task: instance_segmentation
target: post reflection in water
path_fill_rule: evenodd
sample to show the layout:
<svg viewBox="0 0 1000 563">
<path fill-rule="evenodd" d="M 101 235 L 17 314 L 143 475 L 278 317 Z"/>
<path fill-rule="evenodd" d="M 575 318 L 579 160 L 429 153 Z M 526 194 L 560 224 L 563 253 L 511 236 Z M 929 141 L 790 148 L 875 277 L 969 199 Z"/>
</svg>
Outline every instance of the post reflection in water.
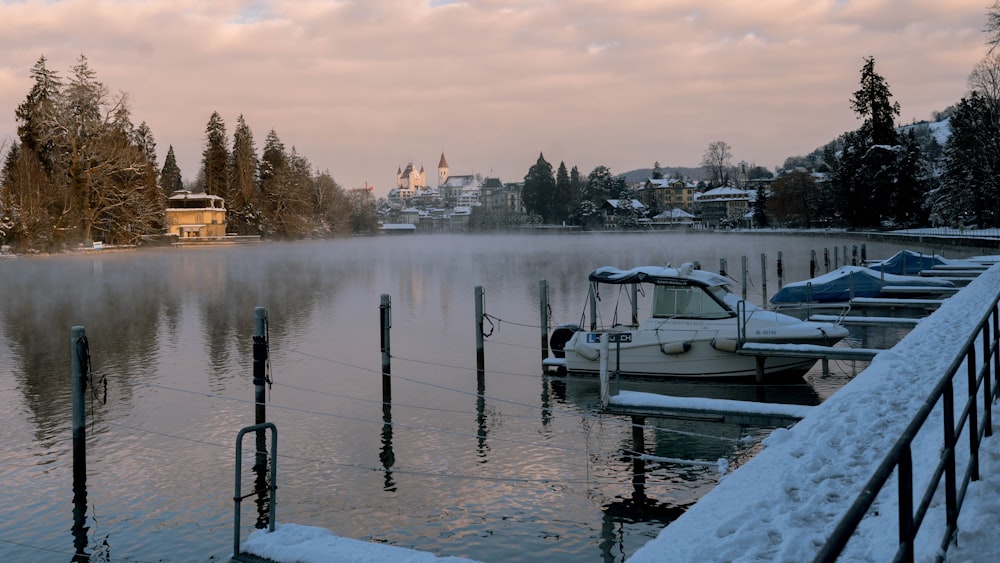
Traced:
<svg viewBox="0 0 1000 563">
<path fill-rule="evenodd" d="M 379 457 L 384 473 L 383 490 L 392 492 L 396 491 L 396 484 L 393 477 L 392 467 L 395 463 L 395 454 L 393 448 L 392 398 L 391 385 L 391 376 L 383 371 L 382 378 L 382 409 L 381 446 L 379 453 Z"/>
</svg>

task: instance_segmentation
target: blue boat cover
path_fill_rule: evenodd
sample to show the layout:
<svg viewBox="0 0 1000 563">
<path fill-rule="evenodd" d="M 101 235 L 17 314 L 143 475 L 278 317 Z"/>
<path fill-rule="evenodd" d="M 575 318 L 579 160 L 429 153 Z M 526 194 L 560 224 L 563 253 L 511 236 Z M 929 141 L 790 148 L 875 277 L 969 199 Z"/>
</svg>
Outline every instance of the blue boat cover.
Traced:
<svg viewBox="0 0 1000 563">
<path fill-rule="evenodd" d="M 913 276 L 894 275 L 856 266 L 845 266 L 839 269 L 812 279 L 788 284 L 770 298 L 771 304 L 817 302 L 848 302 L 852 295 L 852 284 L 854 297 L 878 297 L 883 285 L 921 287 L 955 287 L 953 282 L 941 279 Z"/>
<path fill-rule="evenodd" d="M 891 257 L 882 261 L 870 264 L 869 268 L 878 271 L 883 271 L 890 274 L 905 275 L 918 274 L 920 271 L 932 269 L 934 266 L 946 264 L 947 260 L 940 256 L 923 254 L 908 250 L 901 250 Z"/>
</svg>

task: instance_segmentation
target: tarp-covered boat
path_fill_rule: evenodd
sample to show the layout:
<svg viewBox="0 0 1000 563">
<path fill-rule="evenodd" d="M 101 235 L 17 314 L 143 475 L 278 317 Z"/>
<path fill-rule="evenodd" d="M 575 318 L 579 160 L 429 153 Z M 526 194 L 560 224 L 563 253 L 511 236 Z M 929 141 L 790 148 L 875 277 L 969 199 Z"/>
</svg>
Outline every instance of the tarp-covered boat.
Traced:
<svg viewBox="0 0 1000 563">
<path fill-rule="evenodd" d="M 906 287 L 923 287 L 930 288 L 955 287 L 954 283 L 948 280 L 925 277 L 897 275 L 857 266 L 846 266 L 811 279 L 787 284 L 769 299 L 772 304 L 848 302 L 852 297 L 880 297 L 883 286 Z"/>
<path fill-rule="evenodd" d="M 589 275 L 592 318 L 599 285 L 644 285 L 643 294 L 652 293 L 649 318 L 639 321 L 634 307 L 630 323 L 599 327 L 593 317 L 587 329 L 565 325 L 552 335 L 550 341 L 553 352 L 564 355 L 566 370 L 571 373 L 599 373 L 603 346 L 608 368 L 621 374 L 693 378 L 753 377 L 757 375 L 757 358 L 737 353 L 744 342 L 832 345 L 848 335 L 847 329 L 837 324 L 805 321 L 781 313 L 761 309 L 742 300 L 729 289 L 732 279 L 696 268 L 688 262 L 679 268 L 661 267 L 641 267 L 628 270 L 606 267 L 593 270 Z M 764 375 L 802 376 L 817 360 L 807 358 L 773 357 L 764 362 Z M 602 343 L 605 334 L 613 344 Z"/>
</svg>

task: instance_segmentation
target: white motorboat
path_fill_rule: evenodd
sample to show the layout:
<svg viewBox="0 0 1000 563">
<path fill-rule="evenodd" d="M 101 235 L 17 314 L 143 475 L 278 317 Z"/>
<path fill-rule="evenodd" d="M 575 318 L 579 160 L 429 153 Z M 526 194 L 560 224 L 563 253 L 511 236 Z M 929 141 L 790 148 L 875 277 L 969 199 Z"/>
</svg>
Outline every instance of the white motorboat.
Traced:
<svg viewBox="0 0 1000 563">
<path fill-rule="evenodd" d="M 640 267 L 629 270 L 603 267 L 590 272 L 590 323 L 586 330 L 573 325 L 564 325 L 556 329 L 550 339 L 550 347 L 557 356 L 564 355 L 566 371 L 570 373 L 600 373 L 604 345 L 606 369 L 619 374 L 687 378 L 732 378 L 757 376 L 757 358 L 739 354 L 738 349 L 746 342 L 819 345 L 832 346 L 849 334 L 840 324 L 806 321 L 784 314 L 759 308 L 730 291 L 730 278 L 695 268 L 690 262 L 678 267 Z M 602 285 L 631 286 L 632 313 L 630 322 L 620 325 L 615 318 L 609 326 L 599 327 L 596 319 L 599 290 Z M 768 357 L 764 365 L 764 376 L 801 376 L 815 364 L 815 358 Z M 653 287 L 649 318 L 638 321 L 636 303 L 639 287 Z M 608 344 L 601 343 L 606 333 Z"/>
</svg>

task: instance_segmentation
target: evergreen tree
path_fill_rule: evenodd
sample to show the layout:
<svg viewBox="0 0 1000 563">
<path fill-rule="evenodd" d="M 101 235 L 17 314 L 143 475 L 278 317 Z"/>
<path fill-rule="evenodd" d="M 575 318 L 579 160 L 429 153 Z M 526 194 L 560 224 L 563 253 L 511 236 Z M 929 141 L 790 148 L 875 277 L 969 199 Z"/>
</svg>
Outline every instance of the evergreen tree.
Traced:
<svg viewBox="0 0 1000 563">
<path fill-rule="evenodd" d="M 241 114 L 235 126 L 229 174 L 229 189 L 226 196 L 227 220 L 230 229 L 242 235 L 260 234 L 259 221 L 260 200 L 258 192 L 257 170 L 259 165 L 252 133 Z"/>
<path fill-rule="evenodd" d="M 757 186 L 756 191 L 756 197 L 753 203 L 752 211 L 754 224 L 759 228 L 763 228 L 768 226 L 769 222 L 767 214 L 767 188 L 762 184 Z"/>
<path fill-rule="evenodd" d="M 973 92 L 969 97 L 962 99 L 950 121 L 952 133 L 945 150 L 945 162 L 940 189 L 931 196 L 931 212 L 933 223 L 957 226 L 975 223 L 980 225 L 993 227 L 1000 226 L 1000 210 L 997 195 L 1000 191 L 1000 125 L 992 102 L 977 92 Z"/>
<path fill-rule="evenodd" d="M 653 179 L 663 179 L 664 176 L 659 161 L 655 161 L 653 167 L 651 177 Z"/>
<path fill-rule="evenodd" d="M 21 142 L 21 151 L 33 151 L 46 172 L 51 174 L 54 167 L 54 160 L 57 156 L 54 152 L 57 133 L 52 130 L 52 123 L 48 118 L 54 111 L 59 102 L 63 85 L 58 73 L 47 68 L 47 59 L 42 55 L 31 69 L 30 76 L 35 81 L 25 100 L 15 109 L 15 117 L 18 123 L 18 136 Z"/>
<path fill-rule="evenodd" d="M 174 192 L 183 189 L 183 184 L 181 171 L 177 163 L 172 145 L 170 145 L 160 174 L 160 186 L 167 198 Z"/>
<path fill-rule="evenodd" d="M 841 202 L 843 214 L 849 227 L 881 227 L 887 219 L 893 221 L 891 207 L 909 196 L 898 193 L 901 181 L 917 174 L 900 168 L 909 161 L 905 148 L 900 147 L 893 119 L 899 112 L 898 104 L 890 102 L 891 93 L 884 79 L 874 71 L 874 58 L 867 57 L 861 72 L 861 88 L 855 92 L 851 102 L 852 108 L 864 122 L 858 130 L 844 134 L 842 138 L 843 148 L 834 181 Z"/>
<path fill-rule="evenodd" d="M 522 200 L 527 213 L 540 217 L 543 223 L 549 223 L 553 216 L 553 201 L 555 190 L 555 180 L 552 165 L 546 161 L 541 152 L 536 162 L 530 169 L 524 179 L 524 185 L 522 191 Z"/>
<path fill-rule="evenodd" d="M 557 224 L 567 220 L 569 216 L 572 194 L 572 188 L 569 173 L 564 162 L 561 161 L 556 173 L 555 190 L 553 201 L 553 222 Z"/>
<path fill-rule="evenodd" d="M 202 191 L 209 195 L 215 195 L 224 198 L 228 191 L 228 179 L 229 155 L 227 147 L 226 131 L 224 122 L 218 112 L 213 112 L 206 127 L 206 143 L 202 159 L 202 179 L 204 183 Z"/>
</svg>

